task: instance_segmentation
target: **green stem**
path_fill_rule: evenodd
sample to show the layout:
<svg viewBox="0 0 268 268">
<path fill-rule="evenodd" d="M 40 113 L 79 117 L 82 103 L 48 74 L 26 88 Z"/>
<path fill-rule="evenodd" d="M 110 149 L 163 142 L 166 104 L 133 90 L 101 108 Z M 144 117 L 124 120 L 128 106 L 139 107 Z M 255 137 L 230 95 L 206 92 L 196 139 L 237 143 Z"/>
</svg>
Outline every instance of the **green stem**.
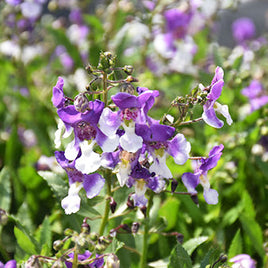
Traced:
<svg viewBox="0 0 268 268">
<path fill-rule="evenodd" d="M 106 198 L 106 202 L 105 207 L 104 214 L 102 218 L 102 220 L 99 231 L 99 235 L 102 236 L 104 232 L 104 230 L 108 221 L 110 209 L 110 198 L 109 198 L 111 195 L 111 179 L 109 175 L 106 178 L 107 191 Z"/>
<path fill-rule="evenodd" d="M 147 266 L 147 257 L 148 249 L 149 231 L 149 216 L 150 210 L 152 206 L 153 202 L 153 192 L 151 192 L 149 197 L 148 204 L 146 212 L 146 217 L 144 221 L 144 230 L 143 241 L 143 245 L 142 254 L 140 259 L 140 263 L 139 267 L 142 268 L 146 268 Z"/>
<path fill-rule="evenodd" d="M 108 101 L 107 98 L 107 92 L 108 94 L 107 85 L 107 75 L 104 71 L 103 76 L 103 101 L 105 105 L 106 108 L 107 106 Z"/>
<path fill-rule="evenodd" d="M 75 246 L 73 261 L 72 268 L 77 268 L 78 266 L 78 254 Z"/>
</svg>

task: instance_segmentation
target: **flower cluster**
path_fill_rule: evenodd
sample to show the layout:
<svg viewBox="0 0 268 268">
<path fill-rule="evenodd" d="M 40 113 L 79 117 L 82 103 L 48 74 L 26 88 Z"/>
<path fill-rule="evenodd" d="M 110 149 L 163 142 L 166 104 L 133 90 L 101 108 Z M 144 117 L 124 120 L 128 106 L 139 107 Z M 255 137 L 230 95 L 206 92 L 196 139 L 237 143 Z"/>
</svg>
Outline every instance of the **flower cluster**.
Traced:
<svg viewBox="0 0 268 268">
<path fill-rule="evenodd" d="M 73 139 L 66 147 L 65 151 L 56 151 L 55 155 L 58 162 L 65 170 L 68 175 L 70 188 L 67 196 L 62 201 L 62 206 L 67 214 L 78 212 L 80 205 L 80 198 L 78 194 L 80 189 L 84 188 L 89 199 L 99 194 L 106 180 L 97 171 L 102 168 L 117 170 L 116 174 L 120 186 L 135 187 L 135 193 L 132 197 L 135 205 L 142 207 L 146 205 L 145 193 L 148 187 L 155 192 L 161 192 L 165 187 L 165 180 L 173 177 L 166 163 L 166 159 L 168 155 L 172 156 L 177 164 L 182 165 L 188 160 L 191 145 L 181 133 L 174 136 L 175 128 L 163 124 L 147 115 L 153 105 L 158 92 L 139 87 L 137 96 L 124 92 L 120 92 L 110 97 L 117 108 L 112 110 L 99 100 L 89 101 L 84 94 L 79 94 L 71 105 L 63 92 L 63 80 L 60 76 L 57 83 L 53 90 L 52 101 L 57 110 L 61 123 L 55 139 L 58 148 L 61 144 L 61 137 L 62 129 L 65 128 L 64 138 L 73 134 Z"/>
<path fill-rule="evenodd" d="M 105 183 L 105 179 L 99 169 L 108 169 L 115 173 L 120 186 L 135 187 L 135 192 L 131 197 L 135 205 L 141 208 L 146 206 L 147 202 L 145 195 L 148 188 L 157 193 L 165 190 L 167 181 L 174 178 L 166 163 L 167 156 L 172 156 L 176 165 L 183 165 L 189 157 L 191 146 L 182 133 L 175 133 L 176 129 L 171 125 L 165 125 L 148 115 L 149 110 L 153 107 L 155 100 L 159 95 L 158 91 L 142 87 L 137 87 L 137 93 L 119 92 L 111 97 L 110 106 L 98 99 L 90 101 L 87 96 L 88 92 L 80 93 L 73 100 L 65 96 L 63 90 L 64 81 L 60 76 L 53 90 L 52 101 L 57 110 L 60 121 L 55 137 L 56 148 L 60 148 L 62 139 L 70 138 L 64 151 L 55 151 L 56 160 L 66 172 L 69 178 L 69 189 L 68 194 L 61 202 L 66 214 L 76 213 L 80 208 L 80 201 L 79 192 L 83 187 L 88 198 L 93 198 L 99 194 Z M 211 126 L 220 129 L 224 123 L 216 115 L 216 111 L 222 113 L 230 126 L 232 122 L 227 105 L 221 105 L 215 101 L 220 97 L 224 82 L 222 69 L 217 67 L 210 86 L 206 88 L 200 86 L 201 94 L 205 96 L 202 102 L 204 112 L 201 119 Z M 193 173 L 183 173 L 182 180 L 189 192 L 195 194 L 195 188 L 200 182 L 204 188 L 205 201 L 210 204 L 215 204 L 219 201 L 217 191 L 211 189 L 207 177 L 207 171 L 215 167 L 222 153 L 223 145 L 214 147 L 207 158 L 200 158 L 201 164 Z"/>
</svg>

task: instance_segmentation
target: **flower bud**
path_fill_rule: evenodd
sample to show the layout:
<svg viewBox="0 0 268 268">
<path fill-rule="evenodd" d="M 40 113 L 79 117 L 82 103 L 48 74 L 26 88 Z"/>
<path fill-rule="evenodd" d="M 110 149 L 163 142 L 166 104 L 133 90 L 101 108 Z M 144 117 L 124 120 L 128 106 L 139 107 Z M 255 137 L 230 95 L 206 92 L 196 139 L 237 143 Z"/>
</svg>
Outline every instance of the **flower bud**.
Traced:
<svg viewBox="0 0 268 268">
<path fill-rule="evenodd" d="M 97 254 L 101 254 L 105 251 L 106 247 L 105 245 L 101 244 L 97 244 L 95 248 Z"/>
<path fill-rule="evenodd" d="M 114 213 L 116 209 L 117 205 L 117 204 L 113 198 L 111 196 L 110 208 L 112 213 Z"/>
<path fill-rule="evenodd" d="M 93 232 L 91 232 L 90 235 L 90 239 L 93 241 L 97 241 L 99 237 L 99 235 L 97 233 Z"/>
<path fill-rule="evenodd" d="M 184 236 L 180 233 L 179 232 L 176 236 L 178 242 L 181 244 L 183 243 Z"/>
<path fill-rule="evenodd" d="M 53 242 L 53 248 L 55 251 L 59 251 L 63 246 L 64 244 L 62 240 L 57 240 Z"/>
<path fill-rule="evenodd" d="M 34 255 L 32 256 L 28 259 L 26 263 L 25 268 L 42 268 L 42 267 L 38 258 Z"/>
<path fill-rule="evenodd" d="M 141 207 L 140 209 L 146 219 L 146 215 L 147 207 L 145 206 Z"/>
<path fill-rule="evenodd" d="M 6 211 L 2 209 L 0 209 L 0 225 L 5 225 L 8 221 L 8 217 Z"/>
<path fill-rule="evenodd" d="M 86 68 L 85 68 L 88 73 L 88 74 L 92 74 L 94 70 L 92 66 L 91 65 L 87 65 Z"/>
<path fill-rule="evenodd" d="M 99 63 L 98 65 L 98 69 L 102 70 L 106 72 L 111 68 L 114 67 L 115 63 L 115 56 L 114 58 L 111 52 L 102 52 L 100 55 Z"/>
<path fill-rule="evenodd" d="M 120 268 L 120 262 L 117 256 L 113 254 L 111 254 L 107 257 L 106 262 L 106 263 L 104 267 L 105 268 Z"/>
<path fill-rule="evenodd" d="M 171 188 L 171 192 L 174 193 L 177 187 L 178 183 L 178 181 L 174 179 L 172 179 Z"/>
<path fill-rule="evenodd" d="M 65 266 L 63 263 L 63 261 L 59 259 L 60 260 L 58 260 L 55 262 L 54 263 L 52 266 L 52 268 L 64 268 Z"/>
<path fill-rule="evenodd" d="M 105 238 L 107 237 L 102 236 L 100 237 L 99 238 L 98 242 L 103 245 L 109 245 L 110 243 L 109 239 Z"/>
<path fill-rule="evenodd" d="M 129 65 L 125 65 L 123 68 L 123 70 L 126 74 L 131 75 L 134 69 L 133 66 Z"/>
<path fill-rule="evenodd" d="M 140 225 L 138 222 L 133 222 L 131 229 L 132 233 L 136 234 L 138 232 Z"/>
<path fill-rule="evenodd" d="M 135 205 L 134 207 L 134 202 L 132 198 L 131 200 L 131 195 L 128 196 L 127 204 L 128 208 L 133 209 L 134 209 Z"/>
<path fill-rule="evenodd" d="M 191 198 L 196 205 L 199 206 L 199 203 L 197 194 L 191 194 Z"/>
<path fill-rule="evenodd" d="M 81 226 L 81 233 L 88 234 L 90 233 L 90 226 L 91 225 L 87 224 L 84 220 Z"/>
<path fill-rule="evenodd" d="M 86 96 L 82 93 L 78 94 L 75 98 L 74 102 L 74 106 L 77 111 L 82 113 L 86 111 L 89 107 L 89 102 Z"/>
<path fill-rule="evenodd" d="M 74 231 L 72 229 L 68 228 L 64 230 L 64 234 L 65 236 L 69 236 L 73 235 Z"/>
</svg>

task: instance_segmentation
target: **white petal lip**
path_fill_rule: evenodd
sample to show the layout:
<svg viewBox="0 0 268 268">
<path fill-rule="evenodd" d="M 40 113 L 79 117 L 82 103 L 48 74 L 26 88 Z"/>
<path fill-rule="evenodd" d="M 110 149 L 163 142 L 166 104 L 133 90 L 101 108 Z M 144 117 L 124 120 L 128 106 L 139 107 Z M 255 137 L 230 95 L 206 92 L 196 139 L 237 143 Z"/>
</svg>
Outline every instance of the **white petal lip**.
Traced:
<svg viewBox="0 0 268 268">
<path fill-rule="evenodd" d="M 76 169 L 80 171 L 84 174 L 88 174 L 93 172 L 97 170 L 101 165 L 101 159 L 100 155 L 94 152 L 93 149 L 95 142 L 91 142 L 90 145 L 86 140 L 80 143 L 81 153 L 82 151 L 82 153 L 80 157 L 76 160 L 75 165 Z"/>
<path fill-rule="evenodd" d="M 132 123 L 128 128 L 124 123 L 123 126 L 125 130 L 125 134 L 124 135 L 120 137 L 119 142 L 122 148 L 126 151 L 134 153 L 138 151 L 141 147 L 142 149 L 143 141 L 143 140 L 141 136 L 136 135 L 135 130 L 135 124 L 133 121 Z"/>
<path fill-rule="evenodd" d="M 105 152 L 112 152 L 116 149 L 119 144 L 119 136 L 117 134 L 113 134 L 115 135 L 107 136 L 107 138 L 104 142 L 101 147 L 104 153 Z"/>
<path fill-rule="evenodd" d="M 65 155 L 66 159 L 71 160 L 69 161 L 74 161 L 72 160 L 76 159 L 77 156 L 79 152 L 79 150 L 75 145 L 75 139 L 71 141 L 67 146 L 65 150 Z"/>
<path fill-rule="evenodd" d="M 100 117 L 99 122 L 99 127 L 102 132 L 107 136 L 114 135 L 121 124 L 121 120 L 119 115 L 118 112 L 112 112 L 109 108 L 105 107 Z"/>
</svg>

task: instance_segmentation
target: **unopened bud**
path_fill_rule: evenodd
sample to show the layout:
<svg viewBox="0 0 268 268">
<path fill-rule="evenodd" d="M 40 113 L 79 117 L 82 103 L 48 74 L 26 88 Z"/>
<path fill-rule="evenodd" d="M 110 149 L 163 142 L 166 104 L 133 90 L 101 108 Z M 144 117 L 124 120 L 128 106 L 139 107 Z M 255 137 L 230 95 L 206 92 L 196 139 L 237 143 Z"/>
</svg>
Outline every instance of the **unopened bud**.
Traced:
<svg viewBox="0 0 268 268">
<path fill-rule="evenodd" d="M 42 268 L 42 267 L 38 258 L 34 255 L 32 256 L 28 259 L 26 263 L 25 268 Z"/>
<path fill-rule="evenodd" d="M 171 192 L 174 193 L 177 187 L 178 183 L 178 181 L 174 179 L 173 178 L 171 185 Z"/>
<path fill-rule="evenodd" d="M 6 211 L 2 209 L 0 209 L 0 225 L 5 225 L 8 221 L 8 217 Z"/>
<path fill-rule="evenodd" d="M 184 237 L 181 233 L 178 233 L 176 236 L 178 242 L 181 244 L 183 243 Z"/>
<path fill-rule="evenodd" d="M 131 195 L 128 196 L 127 204 L 128 208 L 133 209 L 134 209 L 135 205 L 134 207 L 134 202 L 132 198 L 131 200 Z"/>
<path fill-rule="evenodd" d="M 63 247 L 64 243 L 63 244 L 62 240 L 57 240 L 53 242 L 53 249 L 56 251 L 58 251 Z"/>
<path fill-rule="evenodd" d="M 138 232 L 140 225 L 138 222 L 133 222 L 131 229 L 132 233 L 136 234 Z"/>
<path fill-rule="evenodd" d="M 78 94 L 75 98 L 74 102 L 74 106 L 77 111 L 82 113 L 86 111 L 89 107 L 89 102 L 86 96 L 82 93 Z"/>
<path fill-rule="evenodd" d="M 99 237 L 99 238 L 98 242 L 103 245 L 109 245 L 110 243 L 109 239 L 103 236 Z"/>
<path fill-rule="evenodd" d="M 97 233 L 93 232 L 91 232 L 90 235 L 90 239 L 93 241 L 97 241 L 99 237 L 99 235 Z"/>
<path fill-rule="evenodd" d="M 86 68 L 85 68 L 88 73 L 88 74 L 92 74 L 93 72 L 94 71 L 92 66 L 91 65 L 87 65 Z"/>
<path fill-rule="evenodd" d="M 197 194 L 191 194 L 191 198 L 196 205 L 199 206 L 199 203 Z"/>
<path fill-rule="evenodd" d="M 63 263 L 63 261 L 59 259 L 60 260 L 58 260 L 55 262 L 54 263 L 52 266 L 52 268 L 64 268 L 65 266 Z"/>
<path fill-rule="evenodd" d="M 117 204 L 113 198 L 111 196 L 110 208 L 112 213 L 114 213 L 116 209 L 117 205 Z"/>
<path fill-rule="evenodd" d="M 64 234 L 65 236 L 69 236 L 73 235 L 74 231 L 72 229 L 68 228 L 64 230 Z"/>
<path fill-rule="evenodd" d="M 97 254 L 101 254 L 105 251 L 106 247 L 105 245 L 101 244 L 97 244 L 95 248 Z"/>
<path fill-rule="evenodd" d="M 120 262 L 117 256 L 113 254 L 111 254 L 107 257 L 106 262 L 106 263 L 104 267 L 105 268 L 120 268 Z"/>
<path fill-rule="evenodd" d="M 83 222 L 81 226 L 81 233 L 89 234 L 90 232 L 90 225 L 85 222 L 87 221 L 83 221 Z"/>
<path fill-rule="evenodd" d="M 102 52 L 100 55 L 99 63 L 98 65 L 98 69 L 100 69 L 104 71 L 107 71 L 115 65 L 115 56 L 114 58 L 111 52 Z"/>
<path fill-rule="evenodd" d="M 125 65 L 123 68 L 123 70 L 126 74 L 131 75 L 134 69 L 133 66 L 129 65 Z"/>
<path fill-rule="evenodd" d="M 141 207 L 140 209 L 146 219 L 146 217 L 147 207 L 145 206 Z"/>
<path fill-rule="evenodd" d="M 131 83 L 132 82 L 138 82 L 138 79 L 134 78 L 134 77 L 129 75 L 126 79 L 126 81 Z"/>
</svg>

